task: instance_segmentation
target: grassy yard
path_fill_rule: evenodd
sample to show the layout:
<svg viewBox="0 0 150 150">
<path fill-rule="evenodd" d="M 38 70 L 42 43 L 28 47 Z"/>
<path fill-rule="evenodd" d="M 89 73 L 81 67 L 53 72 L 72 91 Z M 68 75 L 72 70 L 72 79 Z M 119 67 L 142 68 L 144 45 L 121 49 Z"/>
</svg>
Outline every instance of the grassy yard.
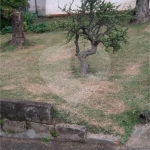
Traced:
<svg viewBox="0 0 150 150">
<path fill-rule="evenodd" d="M 142 111 L 148 109 L 148 103 L 150 103 L 150 99 L 149 86 L 150 82 L 149 78 L 150 42 L 150 24 L 148 24 L 129 26 L 128 35 L 129 44 L 123 45 L 123 49 L 113 54 L 110 52 L 105 52 L 104 48 L 101 44 L 98 52 L 96 55 L 89 58 L 91 68 L 89 76 L 85 78 L 81 78 L 78 72 L 79 66 L 77 58 L 75 57 L 74 46 L 73 42 L 66 44 L 65 36 L 65 32 L 61 31 L 39 34 L 27 33 L 26 37 L 35 45 L 27 49 L 18 50 L 13 47 L 5 47 L 5 49 L 1 49 L 1 57 L 0 61 L 1 75 L 0 97 L 30 100 L 37 102 L 39 101 L 53 104 L 55 108 L 55 120 L 58 122 L 75 123 L 86 126 L 89 132 L 97 133 L 102 132 L 106 134 L 113 134 L 121 136 L 121 142 L 125 142 L 128 138 L 132 131 L 133 126 L 138 123 L 138 114 Z M 11 39 L 11 34 L 4 35 L 1 35 L 1 44 L 2 44 Z M 88 43 L 82 43 L 83 49 L 87 47 Z"/>
</svg>

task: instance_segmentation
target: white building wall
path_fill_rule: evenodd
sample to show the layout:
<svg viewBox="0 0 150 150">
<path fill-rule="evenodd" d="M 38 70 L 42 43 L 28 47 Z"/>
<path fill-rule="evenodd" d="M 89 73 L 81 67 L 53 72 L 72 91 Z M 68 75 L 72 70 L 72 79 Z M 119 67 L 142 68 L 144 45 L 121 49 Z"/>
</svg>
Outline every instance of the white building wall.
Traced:
<svg viewBox="0 0 150 150">
<path fill-rule="evenodd" d="M 46 10 L 46 14 L 47 16 L 52 15 L 62 14 L 62 12 L 59 8 L 59 7 L 63 8 L 65 5 L 70 3 L 71 2 L 73 1 L 71 0 L 46 0 L 46 8 L 45 6 Z M 119 9 L 121 10 L 126 9 L 129 5 L 133 7 L 135 6 L 135 1 L 137 0 L 106 0 L 108 3 L 109 1 L 116 4 L 117 5 L 121 5 Z M 80 1 L 82 0 L 74 0 L 73 8 L 77 8 L 75 7 L 80 5 Z"/>
<path fill-rule="evenodd" d="M 73 1 L 71 0 L 46 0 L 46 15 L 53 15 L 57 14 L 55 15 L 59 14 L 63 14 L 63 13 L 59 7 L 64 8 L 65 5 L 70 3 L 71 2 Z M 76 8 L 76 5 L 80 5 L 80 0 L 75 0 L 72 6 L 72 8 Z"/>
<path fill-rule="evenodd" d="M 134 8 L 136 4 L 136 0 L 107 0 L 105 1 L 109 1 L 116 4 L 116 5 L 120 5 L 119 10 L 124 10 L 128 8 L 126 7 L 132 6 L 130 7 Z"/>
<path fill-rule="evenodd" d="M 36 1 L 37 1 L 37 6 L 38 14 L 41 16 L 45 16 L 46 14 L 46 8 L 45 10 L 46 2 L 48 0 L 37 0 Z M 29 11 L 33 12 L 34 14 L 36 11 L 35 2 L 35 0 L 30 0 L 28 0 L 29 4 L 30 4 Z M 49 0 L 50 1 L 52 0 Z"/>
<path fill-rule="evenodd" d="M 60 7 L 62 8 L 67 4 L 73 1 L 71 0 L 37 0 L 38 9 L 39 15 L 44 15 L 48 16 L 53 15 L 62 14 L 62 11 L 58 8 Z M 109 1 L 116 4 L 117 5 L 121 5 L 119 9 L 122 10 L 126 9 L 129 5 L 133 7 L 135 7 L 135 4 L 136 0 L 106 0 L 107 2 Z M 35 0 L 28 0 L 30 5 L 30 9 L 29 9 L 30 11 L 35 12 Z M 76 8 L 77 4 L 79 7 L 80 3 L 80 0 L 74 0 L 73 8 Z"/>
</svg>

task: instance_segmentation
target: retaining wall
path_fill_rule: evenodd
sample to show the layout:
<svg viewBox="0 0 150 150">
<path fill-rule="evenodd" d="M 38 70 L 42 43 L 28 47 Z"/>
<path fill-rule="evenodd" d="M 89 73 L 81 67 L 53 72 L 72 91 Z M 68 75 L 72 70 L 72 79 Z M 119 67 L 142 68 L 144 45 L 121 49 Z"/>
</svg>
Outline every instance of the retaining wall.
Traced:
<svg viewBox="0 0 150 150">
<path fill-rule="evenodd" d="M 1 121 L 0 136 L 4 137 L 25 138 L 37 139 L 46 138 L 50 138 L 50 140 L 63 141 L 80 142 L 94 144 L 99 144 L 105 146 L 115 146 L 119 144 L 118 138 L 110 135 L 98 134 L 93 134 L 89 133 L 85 127 L 83 126 L 72 124 L 55 124 L 53 121 L 53 106 L 50 104 L 46 103 L 42 103 L 22 100 L 6 99 L 0 99 L 0 115 Z"/>
</svg>

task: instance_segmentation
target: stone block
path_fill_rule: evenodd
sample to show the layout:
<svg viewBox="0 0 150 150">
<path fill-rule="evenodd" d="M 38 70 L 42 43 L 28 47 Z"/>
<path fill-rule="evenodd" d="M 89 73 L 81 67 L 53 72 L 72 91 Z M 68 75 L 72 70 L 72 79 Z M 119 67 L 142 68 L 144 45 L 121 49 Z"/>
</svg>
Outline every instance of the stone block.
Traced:
<svg viewBox="0 0 150 150">
<path fill-rule="evenodd" d="M 137 150 L 141 147 L 145 147 L 150 148 L 150 123 L 143 125 L 136 125 L 134 128 L 133 132 L 130 137 L 127 143 L 126 142 L 126 146 L 134 149 Z M 145 150 L 144 148 L 143 150 Z"/>
<path fill-rule="evenodd" d="M 98 134 L 87 134 L 87 138 L 86 138 L 85 142 L 91 144 L 98 144 L 104 146 L 114 146 L 119 145 L 119 141 L 118 138 L 110 135 Z"/>
<path fill-rule="evenodd" d="M 83 126 L 76 125 L 62 124 L 58 124 L 57 126 L 56 124 L 56 128 L 55 126 L 57 133 L 58 131 L 59 137 L 60 139 L 74 141 L 84 141 L 86 136 L 86 128 Z"/>
<path fill-rule="evenodd" d="M 19 121 L 28 121 L 40 123 L 45 124 L 52 124 L 52 117 L 53 119 L 52 112 L 52 105 L 47 103 L 37 102 L 25 101 L 19 100 L 1 99 L 0 100 L 0 110 L 1 116 L 2 118 L 6 118 L 10 120 Z"/>
<path fill-rule="evenodd" d="M 17 133 L 26 131 L 26 122 L 25 121 L 19 122 L 21 121 L 11 121 L 7 119 L 3 119 L 4 123 L 3 124 L 3 130 L 7 132 L 13 132 Z"/>
<path fill-rule="evenodd" d="M 43 132 L 50 133 L 51 130 L 54 130 L 54 126 L 53 125 L 39 124 L 41 123 L 30 122 L 29 125 L 29 129 L 31 129 L 35 130 L 36 134 L 37 133 Z"/>
</svg>

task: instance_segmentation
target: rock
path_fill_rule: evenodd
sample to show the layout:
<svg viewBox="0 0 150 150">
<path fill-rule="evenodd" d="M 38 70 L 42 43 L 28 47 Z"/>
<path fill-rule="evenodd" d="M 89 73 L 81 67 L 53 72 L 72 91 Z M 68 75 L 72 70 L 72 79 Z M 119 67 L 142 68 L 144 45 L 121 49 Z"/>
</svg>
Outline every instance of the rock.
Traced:
<svg viewBox="0 0 150 150">
<path fill-rule="evenodd" d="M 25 135 L 29 138 L 35 138 L 36 136 L 36 132 L 32 129 L 28 129 L 30 130 L 26 131 Z"/>
<path fill-rule="evenodd" d="M 30 122 L 29 125 L 29 129 L 32 129 L 36 131 L 36 133 L 43 132 L 50 133 L 51 130 L 54 130 L 54 126 L 52 125 L 41 124 L 39 123 Z"/>
<path fill-rule="evenodd" d="M 23 138 L 28 139 L 26 138 L 34 139 L 36 136 L 36 132 L 32 129 L 31 129 L 27 130 L 27 131 L 22 133 L 8 134 L 5 136 L 8 137 L 21 138 Z"/>
<path fill-rule="evenodd" d="M 110 135 L 98 134 L 90 134 L 90 132 L 87 136 L 86 141 L 87 143 L 92 144 L 98 144 L 102 146 L 114 146 L 119 145 L 119 141 L 118 138 Z"/>
<path fill-rule="evenodd" d="M 60 124 L 56 125 L 56 131 L 58 132 L 59 136 L 59 138 L 64 140 L 79 141 L 84 141 L 86 136 L 86 128 L 83 126 L 74 125 L 64 124 Z"/>
<path fill-rule="evenodd" d="M 54 139 L 51 135 L 50 133 L 39 133 L 35 135 L 37 136 L 34 138 L 39 139 L 40 139 L 49 137 L 51 141 L 52 140 Z"/>
<path fill-rule="evenodd" d="M 0 137 L 4 135 L 5 135 L 4 131 L 2 131 L 1 127 L 0 130 Z"/>
<path fill-rule="evenodd" d="M 6 118 L 10 120 L 19 121 L 28 121 L 40 123 L 47 124 L 52 124 L 52 117 L 53 119 L 52 112 L 52 105 L 47 103 L 35 102 L 28 101 L 16 100 L 4 99 L 0 99 L 0 104 L 1 116 L 2 118 Z"/>
<path fill-rule="evenodd" d="M 142 125 L 138 125 L 134 127 L 134 130 L 131 136 L 126 144 L 127 147 L 130 147 L 134 149 L 135 148 L 136 150 L 141 147 L 148 147 L 146 148 L 150 147 L 150 123 L 148 124 Z M 144 148 L 143 150 L 145 150 Z"/>
<path fill-rule="evenodd" d="M 11 121 L 7 119 L 3 119 L 4 123 L 3 124 L 3 130 L 7 132 L 13 132 L 11 133 L 16 132 L 14 133 L 25 132 L 26 130 L 26 125 L 25 121 L 19 122 L 21 121 Z"/>
</svg>

